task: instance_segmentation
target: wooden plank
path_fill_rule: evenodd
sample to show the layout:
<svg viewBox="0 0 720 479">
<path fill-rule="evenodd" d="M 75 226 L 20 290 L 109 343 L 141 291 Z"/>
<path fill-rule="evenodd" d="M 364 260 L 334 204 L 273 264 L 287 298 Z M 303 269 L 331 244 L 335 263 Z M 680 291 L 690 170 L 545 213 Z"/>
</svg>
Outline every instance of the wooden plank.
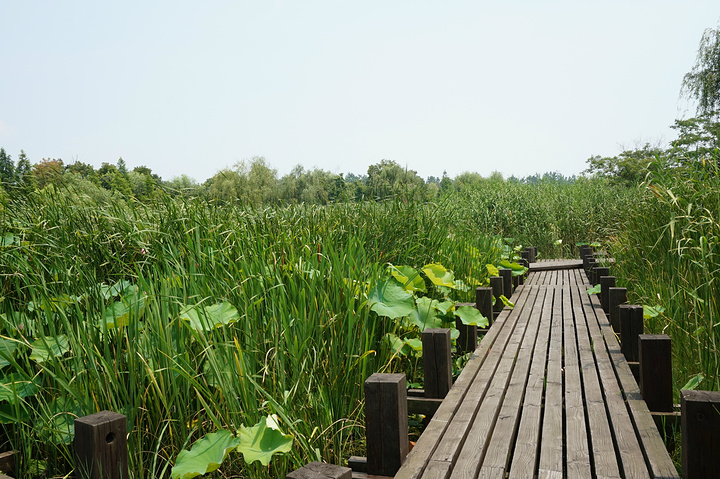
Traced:
<svg viewBox="0 0 720 479">
<path fill-rule="evenodd" d="M 620 478 L 620 468 L 616 454 L 602 391 L 593 353 L 593 346 L 590 340 L 584 312 L 578 287 L 570 286 L 570 290 L 573 306 L 573 316 L 575 323 L 575 333 L 577 338 L 584 395 L 592 454 L 592 465 L 596 474 L 609 478 Z"/>
<path fill-rule="evenodd" d="M 542 260 L 538 262 L 531 263 L 529 269 L 534 272 L 535 271 L 562 270 L 563 269 L 577 269 L 582 268 L 583 264 L 583 260 L 571 259 L 564 260 Z"/>
<path fill-rule="evenodd" d="M 406 461 L 396 475 L 396 479 L 410 479 L 420 477 L 438 446 L 442 442 L 449 425 L 462 405 L 466 403 L 466 399 L 470 391 L 470 387 L 481 381 L 487 381 L 487 377 L 477 378 L 480 371 L 487 369 L 492 376 L 507 341 L 515 328 L 519 315 L 511 314 L 513 310 L 506 310 L 498 316 L 496 321 L 483 338 L 441 405 L 407 457 Z M 522 304 L 533 288 L 523 286 L 515 304 Z"/>
<path fill-rule="evenodd" d="M 452 454 L 457 457 L 450 478 L 475 478 L 484 459 L 490 438 L 499 413 L 510 378 L 515 366 L 515 360 L 529 323 L 530 311 L 538 295 L 540 288 L 534 288 L 526 301 L 519 309 L 517 303 L 512 313 L 518 315 L 518 324 L 503 353 L 497 368 L 489 379 L 488 385 L 482 385 L 483 391 L 481 401 L 473 416 L 469 422 L 462 421 L 457 429 L 453 420 L 453 430 L 467 430 L 462 449 L 457 453 L 458 444 L 453 444 L 461 438 L 453 437 L 451 441 L 445 440 L 436 452 L 443 452 L 439 459 L 448 460 Z"/>
<path fill-rule="evenodd" d="M 593 308 L 591 299 L 587 293 L 583 294 L 584 285 L 578 289 L 587 323 L 588 329 L 593 346 L 599 375 L 604 392 L 609 417 L 624 473 L 626 478 L 649 478 L 649 473 L 644 461 L 643 455 L 637 438 L 619 385 L 612 366 L 598 322 L 597 309 Z M 609 321 L 605 317 L 605 321 L 609 326 Z"/>
<path fill-rule="evenodd" d="M 591 477 L 590 456 L 581 378 L 578 347 L 574 326 L 572 303 L 569 287 L 565 284 L 563 288 L 564 351 L 564 372 L 565 427 L 566 455 L 566 469 L 568 477 Z"/>
<path fill-rule="evenodd" d="M 563 452 L 563 360 L 562 356 L 563 346 L 563 334 L 562 303 L 563 289 L 556 285 L 553 303 L 552 321 L 548 354 L 547 373 L 545 392 L 545 401 L 540 445 L 538 477 L 547 478 L 563 477 L 564 463 Z"/>
<path fill-rule="evenodd" d="M 539 454 L 541 423 L 543 407 L 543 397 L 545 381 L 545 374 L 551 330 L 553 301 L 555 296 L 556 287 L 548 287 L 545 296 L 539 321 L 539 330 L 533 353 L 532 362 L 522 408 L 522 415 L 519 426 L 513 453 L 513 459 L 509 473 L 509 479 L 521 479 L 534 476 Z"/>
<path fill-rule="evenodd" d="M 597 297 L 593 295 L 590 300 L 600 328 L 606 349 L 622 392 L 625 396 L 627 408 L 631 419 L 651 477 L 664 479 L 679 478 L 677 471 L 669 455 L 647 406 L 640 394 L 639 388 L 623 355 L 619 344 L 607 317 L 604 313 Z"/>
<path fill-rule="evenodd" d="M 509 463 L 512 449 L 526 393 L 532 361 L 546 297 L 549 288 L 541 288 L 530 313 L 529 324 L 517 355 L 516 363 L 502 403 L 502 407 L 489 444 L 485 459 L 482 464 L 478 477 L 504 479 Z"/>
</svg>

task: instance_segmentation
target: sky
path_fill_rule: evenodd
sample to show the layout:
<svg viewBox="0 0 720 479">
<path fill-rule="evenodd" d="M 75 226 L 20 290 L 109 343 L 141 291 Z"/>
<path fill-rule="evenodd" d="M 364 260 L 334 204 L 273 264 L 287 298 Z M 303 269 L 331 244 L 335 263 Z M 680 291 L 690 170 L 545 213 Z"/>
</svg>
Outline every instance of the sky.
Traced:
<svg viewBox="0 0 720 479">
<path fill-rule="evenodd" d="M 261 155 L 282 177 L 296 165 L 339 173 L 365 174 L 369 165 L 390 159 L 424 177 L 476 172 L 486 176 L 497 171 L 508 177 L 555 171 L 567 176 L 581 174 L 591 155 L 613 156 L 628 148 L 672 140 L 674 119 L 694 116 L 694 104 L 679 97 L 683 76 L 692 69 L 703 30 L 720 25 L 720 3 L 716 0 L 591 1 L 587 0 L 425 1 L 314 1 L 183 1 L 22 1 L 0 0 L 0 145 L 15 161 L 22 148 L 33 164 L 45 158 L 60 158 L 67 164 L 79 161 L 96 166 L 123 158 L 129 168 L 146 165 L 166 180 L 185 174 L 200 182 L 237 163 Z"/>
</svg>

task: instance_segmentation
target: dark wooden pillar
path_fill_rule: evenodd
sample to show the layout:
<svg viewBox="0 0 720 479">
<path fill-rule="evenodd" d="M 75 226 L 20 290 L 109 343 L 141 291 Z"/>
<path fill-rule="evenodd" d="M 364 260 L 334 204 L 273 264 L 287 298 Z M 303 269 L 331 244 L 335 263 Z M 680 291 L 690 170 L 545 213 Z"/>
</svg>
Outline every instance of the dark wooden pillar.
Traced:
<svg viewBox="0 0 720 479">
<path fill-rule="evenodd" d="M 365 381 L 366 423 L 367 473 L 382 476 L 393 476 L 404 462 L 409 450 L 406 378 L 404 374 L 390 374 L 374 373 Z"/>
<path fill-rule="evenodd" d="M 504 293 L 503 278 L 499 276 L 490 277 L 490 285 L 492 289 L 493 293 L 493 310 L 495 314 L 494 317 L 496 317 L 503 308 L 504 304 L 500 298 Z"/>
<path fill-rule="evenodd" d="M 593 285 L 595 285 L 600 284 L 602 276 L 609 276 L 610 272 L 610 268 L 608 267 L 604 267 L 596 266 L 594 272 L 595 270 L 595 273 Z"/>
<path fill-rule="evenodd" d="M 74 442 L 76 463 L 75 470 L 78 477 L 82 479 L 125 479 L 129 478 L 128 471 L 127 444 L 127 417 L 118 413 L 107 411 L 102 411 L 91 415 L 75 419 L 75 435 Z"/>
<path fill-rule="evenodd" d="M 625 303 L 627 300 L 627 289 L 620 287 L 611 287 L 609 290 L 609 319 L 614 331 L 619 334 L 620 333 L 619 310 L 619 305 Z"/>
<path fill-rule="evenodd" d="M 615 282 L 616 278 L 613 276 L 605 276 L 600 278 L 601 290 L 600 299 L 603 310 L 608 315 L 610 311 L 609 304 L 609 290 L 611 287 L 615 287 Z"/>
<path fill-rule="evenodd" d="M 509 299 L 511 298 L 513 289 L 512 278 L 512 270 L 507 268 L 500 268 L 499 271 L 500 276 L 503 280 L 503 287 L 504 295 Z"/>
<path fill-rule="evenodd" d="M 720 478 L 720 392 L 714 391 L 700 391 L 682 390 L 681 395 L 682 462 L 683 479 L 705 478 Z"/>
<path fill-rule="evenodd" d="M 644 334 L 643 319 L 644 321 L 643 313 L 644 315 L 643 307 L 638 305 L 629 305 L 625 304 L 619 306 L 619 311 L 621 346 L 622 352 L 628 362 L 635 362 L 639 361 L 639 335 Z"/>
<path fill-rule="evenodd" d="M 482 315 L 488 319 L 489 323 L 488 327 L 492 325 L 493 319 L 493 289 L 490 287 L 478 287 L 476 290 L 476 306 Z"/>
<path fill-rule="evenodd" d="M 639 339 L 640 385 L 641 394 L 651 412 L 673 412 L 672 389 L 672 374 L 671 341 L 670 337 L 664 334 L 640 334 Z"/>
<path fill-rule="evenodd" d="M 422 332 L 424 379 L 425 398 L 444 398 L 452 386 L 451 329 L 427 329 Z"/>
</svg>

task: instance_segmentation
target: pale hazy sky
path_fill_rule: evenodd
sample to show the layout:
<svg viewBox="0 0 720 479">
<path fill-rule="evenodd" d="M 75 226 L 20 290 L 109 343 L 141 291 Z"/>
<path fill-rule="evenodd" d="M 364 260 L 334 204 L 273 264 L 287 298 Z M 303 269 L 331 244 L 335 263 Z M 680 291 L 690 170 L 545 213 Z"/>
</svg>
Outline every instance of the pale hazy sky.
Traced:
<svg viewBox="0 0 720 479">
<path fill-rule="evenodd" d="M 720 1 L 581 1 L 312 1 L 66 1 L 0 0 L 0 145 L 15 159 L 22 148 L 33 162 L 50 157 L 99 165 L 123 157 L 130 168 L 146 164 L 166 180 L 184 173 L 201 182 L 234 162 L 262 155 L 283 176 L 296 164 L 345 173 L 365 173 L 369 165 L 389 158 L 425 177 L 475 171 L 487 176 L 493 171 L 519 176 L 555 170 L 566 175 L 581 173 L 591 155 L 611 156 L 634 144 L 675 138 L 670 126 L 676 118 L 694 114 L 694 108 L 678 98 L 683 75 L 691 69 L 703 30 L 719 26 Z"/>
</svg>

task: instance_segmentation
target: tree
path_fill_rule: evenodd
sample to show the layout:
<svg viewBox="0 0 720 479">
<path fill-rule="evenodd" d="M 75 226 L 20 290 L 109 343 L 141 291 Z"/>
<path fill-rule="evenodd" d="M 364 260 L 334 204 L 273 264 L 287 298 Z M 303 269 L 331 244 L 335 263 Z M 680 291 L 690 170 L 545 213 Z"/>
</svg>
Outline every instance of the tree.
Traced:
<svg viewBox="0 0 720 479">
<path fill-rule="evenodd" d="M 691 71 L 684 76 L 681 92 L 686 96 L 698 100 L 697 114 L 717 116 L 720 112 L 720 26 L 717 30 L 710 28 L 703 33 L 698 49 L 696 62 Z"/>
<path fill-rule="evenodd" d="M 133 192 L 127 173 L 124 175 L 120 172 L 117 166 L 104 162 L 98 171 L 100 185 L 107 190 L 115 191 L 127 197 L 132 196 Z"/>
<path fill-rule="evenodd" d="M 0 182 L 5 183 L 13 183 L 16 181 L 15 174 L 15 167 L 10 155 L 7 154 L 4 148 L 0 148 Z"/>
<path fill-rule="evenodd" d="M 618 155 L 613 157 L 602 157 L 598 155 L 590 157 L 587 161 L 589 167 L 583 172 L 594 174 L 608 178 L 613 182 L 629 185 L 637 183 L 644 180 L 649 172 L 651 171 L 656 159 L 668 157 L 667 152 L 658 146 L 651 146 L 648 142 L 641 148 L 636 148 L 632 150 L 625 150 Z M 666 164 L 663 166 L 672 166 Z"/>
<path fill-rule="evenodd" d="M 74 174 L 79 176 L 80 178 L 89 180 L 90 181 L 98 186 L 100 186 L 98 175 L 93 166 L 89 164 L 81 162 L 77 160 L 73 163 L 65 166 L 65 172 Z"/>
<path fill-rule="evenodd" d="M 390 196 L 396 193 L 413 194 L 420 192 L 421 199 L 425 199 L 427 193 L 424 188 L 425 184 L 422 178 L 418 176 L 416 171 L 410 170 L 404 168 L 394 161 L 383 159 L 380 163 L 369 166 L 367 172 L 367 188 L 371 196 L 380 199 Z"/>
<path fill-rule="evenodd" d="M 34 190 L 36 186 L 36 183 L 31 164 L 24 151 L 22 149 L 18 157 L 18 161 L 15 173 L 18 182 L 23 193 L 27 194 Z"/>
<path fill-rule="evenodd" d="M 50 184 L 56 185 L 60 183 L 64 170 L 64 164 L 62 159 L 43 158 L 41 161 L 33 166 L 33 173 L 37 183 L 37 187 L 41 189 Z"/>
<path fill-rule="evenodd" d="M 682 120 L 676 120 L 672 128 L 678 132 L 678 138 L 672 142 L 676 155 L 683 156 L 677 160 L 681 163 L 685 163 L 689 159 L 697 161 L 710 160 L 720 147 L 720 122 L 714 121 L 712 117 L 708 115 L 702 115 L 698 117 Z"/>
</svg>

